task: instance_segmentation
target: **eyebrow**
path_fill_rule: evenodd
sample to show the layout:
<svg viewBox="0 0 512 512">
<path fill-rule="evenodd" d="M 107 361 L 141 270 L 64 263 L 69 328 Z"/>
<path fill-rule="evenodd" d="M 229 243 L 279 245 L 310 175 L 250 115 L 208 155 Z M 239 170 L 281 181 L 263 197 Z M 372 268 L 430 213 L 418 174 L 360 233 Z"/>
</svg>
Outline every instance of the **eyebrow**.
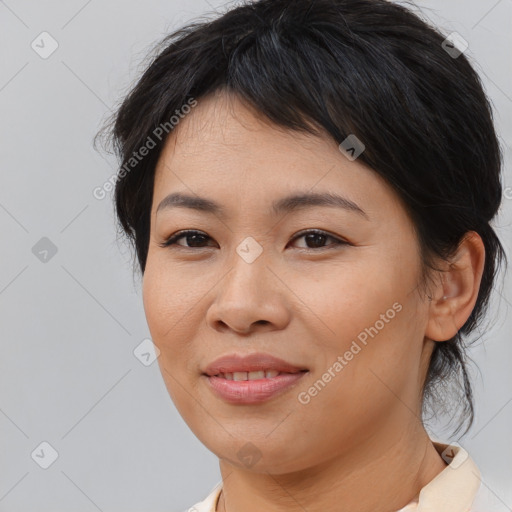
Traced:
<svg viewBox="0 0 512 512">
<path fill-rule="evenodd" d="M 271 211 L 274 216 L 310 208 L 315 207 L 332 207 L 344 209 L 348 211 L 354 212 L 362 216 L 367 220 L 370 220 L 366 212 L 354 202 L 344 197 L 334 193 L 309 193 L 299 193 L 284 197 L 273 203 L 271 207 Z M 227 217 L 227 212 L 224 207 L 212 200 L 198 196 L 193 196 L 177 192 L 167 195 L 159 204 L 155 213 L 157 213 L 165 209 L 177 208 L 186 208 L 216 215 L 220 217 Z"/>
</svg>

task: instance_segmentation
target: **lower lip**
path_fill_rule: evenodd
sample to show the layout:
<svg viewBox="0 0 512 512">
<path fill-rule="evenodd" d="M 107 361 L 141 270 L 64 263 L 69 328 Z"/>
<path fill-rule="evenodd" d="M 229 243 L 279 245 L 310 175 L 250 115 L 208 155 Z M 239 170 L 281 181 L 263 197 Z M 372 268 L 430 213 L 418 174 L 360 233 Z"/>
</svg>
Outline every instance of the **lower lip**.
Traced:
<svg viewBox="0 0 512 512">
<path fill-rule="evenodd" d="M 249 404 L 260 403 L 268 400 L 284 390 L 296 384 L 308 371 L 291 374 L 284 373 L 275 377 L 248 381 L 240 381 L 228 380 L 221 377 L 204 375 L 208 380 L 209 384 L 214 392 L 223 399 L 231 403 L 242 404 Z"/>
</svg>

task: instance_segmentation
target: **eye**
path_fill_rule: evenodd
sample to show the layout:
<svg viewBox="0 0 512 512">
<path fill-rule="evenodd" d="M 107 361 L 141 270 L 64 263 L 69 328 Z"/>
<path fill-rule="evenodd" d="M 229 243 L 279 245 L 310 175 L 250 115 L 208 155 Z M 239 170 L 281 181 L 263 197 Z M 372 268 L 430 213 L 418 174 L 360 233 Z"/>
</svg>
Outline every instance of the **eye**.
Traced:
<svg viewBox="0 0 512 512">
<path fill-rule="evenodd" d="M 304 231 L 295 236 L 292 241 L 297 240 L 301 238 L 305 238 L 306 244 L 311 243 L 315 247 L 306 247 L 306 249 L 317 249 L 330 248 L 328 247 L 317 247 L 320 246 L 328 239 L 334 240 L 334 246 L 349 245 L 348 242 L 345 241 L 333 236 L 326 232 L 319 230 L 314 229 Z"/>
<path fill-rule="evenodd" d="M 161 247 L 165 248 L 173 245 L 177 245 L 184 248 L 189 248 L 198 247 L 196 244 L 198 244 L 201 249 L 201 244 L 205 239 L 209 239 L 209 236 L 199 231 L 191 230 L 186 230 L 184 231 L 180 231 L 174 234 L 169 238 L 162 243 L 157 244 Z M 191 241 L 192 247 L 188 246 L 184 246 L 175 242 L 183 238 L 187 238 L 187 242 Z"/>
<path fill-rule="evenodd" d="M 158 244 L 160 247 L 165 248 L 174 245 L 185 249 L 202 248 L 206 246 L 201 245 L 211 238 L 203 232 L 192 230 L 184 230 L 176 233 L 163 242 Z M 314 250 L 317 249 L 330 248 L 321 246 L 329 239 L 334 240 L 333 246 L 348 245 L 350 244 L 321 230 L 312 229 L 301 232 L 291 240 L 294 241 L 304 237 L 306 244 L 312 244 L 314 247 L 305 247 L 306 251 L 308 249 Z M 186 238 L 188 246 L 176 243 L 183 238 Z"/>
</svg>

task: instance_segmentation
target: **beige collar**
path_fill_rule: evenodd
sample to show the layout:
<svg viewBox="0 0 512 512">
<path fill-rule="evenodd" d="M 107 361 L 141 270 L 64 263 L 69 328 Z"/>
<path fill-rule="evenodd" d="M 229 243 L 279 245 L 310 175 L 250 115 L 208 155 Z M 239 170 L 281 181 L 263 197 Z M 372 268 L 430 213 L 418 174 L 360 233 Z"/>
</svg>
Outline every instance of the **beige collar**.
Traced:
<svg viewBox="0 0 512 512">
<path fill-rule="evenodd" d="M 469 511 L 479 488 L 481 484 L 481 475 L 479 469 L 467 452 L 459 445 L 455 443 L 451 445 L 433 441 L 434 446 L 441 456 L 449 465 L 422 489 L 419 494 L 419 500 L 416 512 L 465 512 Z"/>
</svg>

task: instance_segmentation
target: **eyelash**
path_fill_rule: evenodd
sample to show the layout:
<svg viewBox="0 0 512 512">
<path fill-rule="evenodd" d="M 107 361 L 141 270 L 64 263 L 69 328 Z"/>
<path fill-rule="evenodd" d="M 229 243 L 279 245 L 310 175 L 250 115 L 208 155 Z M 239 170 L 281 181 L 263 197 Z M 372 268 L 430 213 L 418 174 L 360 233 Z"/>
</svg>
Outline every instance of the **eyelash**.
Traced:
<svg viewBox="0 0 512 512">
<path fill-rule="evenodd" d="M 188 235 L 200 235 L 210 239 L 212 238 L 200 231 L 192 230 L 183 230 L 174 234 L 162 243 L 158 243 L 159 247 L 166 248 L 174 245 L 175 246 L 185 250 L 202 249 L 206 247 L 191 247 L 181 246 L 175 243 L 182 238 L 184 238 Z M 330 234 L 324 231 L 315 229 L 310 229 L 298 233 L 292 240 L 292 242 L 309 234 L 314 234 L 323 235 L 331 239 L 335 240 L 335 246 L 351 245 L 349 243 Z M 299 248 L 303 251 L 312 251 L 316 252 L 329 249 L 329 245 L 325 247 L 316 248 Z"/>
</svg>

